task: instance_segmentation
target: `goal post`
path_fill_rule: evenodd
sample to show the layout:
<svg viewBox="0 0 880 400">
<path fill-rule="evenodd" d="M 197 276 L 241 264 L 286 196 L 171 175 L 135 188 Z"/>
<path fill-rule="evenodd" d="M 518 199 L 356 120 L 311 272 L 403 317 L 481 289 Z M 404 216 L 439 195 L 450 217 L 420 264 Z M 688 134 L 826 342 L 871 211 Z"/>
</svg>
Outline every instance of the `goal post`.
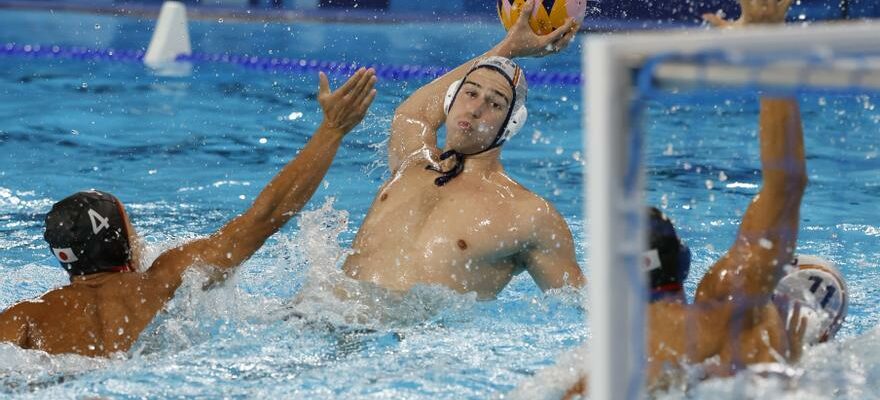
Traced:
<svg viewBox="0 0 880 400">
<path fill-rule="evenodd" d="M 583 61 L 585 72 L 584 154 L 588 155 L 585 192 L 588 233 L 589 286 L 590 352 L 588 388 L 592 399 L 641 399 L 645 381 L 644 366 L 646 283 L 639 263 L 646 239 L 643 227 L 645 202 L 642 137 L 632 113 L 645 92 L 637 90 L 658 80 L 727 85 L 747 85 L 751 88 L 796 93 L 808 86 L 829 90 L 857 87 L 880 89 L 880 24 L 869 22 L 808 25 L 764 26 L 723 30 L 694 29 L 670 32 L 628 33 L 606 35 L 592 34 L 585 38 Z"/>
</svg>

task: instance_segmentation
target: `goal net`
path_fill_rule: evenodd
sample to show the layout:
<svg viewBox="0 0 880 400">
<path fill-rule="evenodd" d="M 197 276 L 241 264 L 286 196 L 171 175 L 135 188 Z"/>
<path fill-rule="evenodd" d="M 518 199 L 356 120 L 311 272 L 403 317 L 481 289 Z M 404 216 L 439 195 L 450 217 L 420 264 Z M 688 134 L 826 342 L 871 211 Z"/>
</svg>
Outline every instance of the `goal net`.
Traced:
<svg viewBox="0 0 880 400">
<path fill-rule="evenodd" d="M 589 231 L 590 342 L 589 383 L 590 399 L 642 398 L 644 383 L 646 281 L 640 262 L 645 245 L 644 214 L 646 204 L 669 207 L 680 234 L 687 240 L 689 227 L 700 223 L 708 233 L 716 222 L 725 233 L 734 229 L 748 202 L 719 199 L 718 185 L 736 191 L 735 184 L 760 186 L 756 130 L 758 116 L 756 103 L 760 93 L 808 97 L 811 107 L 821 111 L 828 101 L 854 102 L 854 108 L 873 110 L 872 95 L 880 94 L 880 24 L 867 23 L 754 27 L 736 30 L 692 30 L 662 33 L 587 35 L 584 55 L 586 107 L 584 141 L 589 159 L 585 192 Z M 727 248 L 713 248 L 714 244 L 703 242 L 695 251 L 688 287 L 690 296 L 703 271 Z M 812 142 L 833 143 L 850 139 L 845 133 L 819 138 L 808 127 L 805 132 L 808 147 Z M 876 161 L 876 139 L 864 144 L 866 156 Z M 720 136 L 743 130 L 752 132 L 751 140 Z M 673 187 L 676 181 L 697 188 L 681 195 Z M 650 168 L 657 157 L 666 157 L 667 169 Z M 880 133 L 878 113 L 871 113 L 867 116 Z M 841 121 L 839 112 L 830 115 L 828 125 Z M 736 167 L 736 162 L 751 163 L 752 168 Z M 732 243 L 732 232 L 719 242 Z M 689 108 L 701 108 L 703 112 L 687 114 Z M 834 132 L 851 131 L 857 128 L 846 126 Z"/>
</svg>

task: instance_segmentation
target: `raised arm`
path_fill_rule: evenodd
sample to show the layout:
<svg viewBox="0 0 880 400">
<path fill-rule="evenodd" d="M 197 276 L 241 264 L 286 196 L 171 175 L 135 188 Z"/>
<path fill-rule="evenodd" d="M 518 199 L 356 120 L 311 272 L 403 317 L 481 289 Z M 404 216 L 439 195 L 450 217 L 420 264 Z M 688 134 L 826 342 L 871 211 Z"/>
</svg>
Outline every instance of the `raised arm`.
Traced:
<svg viewBox="0 0 880 400">
<path fill-rule="evenodd" d="M 737 300 L 758 306 L 767 302 L 783 273 L 783 268 L 791 263 L 796 244 L 799 224 L 799 209 L 807 181 L 801 119 L 796 99 L 765 97 L 761 99 L 759 129 L 763 184 L 762 189 L 746 210 L 735 242 L 724 257 L 718 261 L 700 283 L 695 300 L 724 300 L 734 296 Z M 715 26 L 738 28 L 756 24 L 782 24 L 792 0 L 739 0 L 743 15 L 736 22 L 730 23 L 706 15 L 707 20 Z"/>
<path fill-rule="evenodd" d="M 209 237 L 193 241 L 167 251 L 158 257 L 147 273 L 149 278 L 164 287 L 170 297 L 181 282 L 183 272 L 192 264 L 204 264 L 216 267 L 224 271 L 232 269 L 247 259 L 260 248 L 267 238 L 276 232 L 307 203 L 326 173 L 344 136 L 363 119 L 376 93 L 373 87 L 376 80 L 374 71 L 361 69 L 335 92 L 330 92 L 327 77 L 321 72 L 318 100 L 324 112 L 324 119 L 300 153 L 281 170 L 261 192 L 247 211 L 233 219 Z"/>
<path fill-rule="evenodd" d="M 572 235 L 563 217 L 548 203 L 540 218 L 536 221 L 535 238 L 531 245 L 524 254 L 523 261 L 530 275 L 542 291 L 561 287 L 566 285 L 580 288 L 585 284 L 586 280 L 576 260 L 575 249 Z"/>
<path fill-rule="evenodd" d="M 579 24 L 570 19 L 563 26 L 544 36 L 538 36 L 529 28 L 528 20 L 535 0 L 528 0 L 523 7 L 530 12 L 522 12 L 514 25 L 503 40 L 487 52 L 468 61 L 416 91 L 398 107 L 393 118 L 389 143 L 389 170 L 397 172 L 406 160 L 437 150 L 437 130 L 443 125 L 445 118 L 443 106 L 446 92 L 450 85 L 457 80 L 462 79 L 476 60 L 492 56 L 500 56 L 508 58 L 529 57 L 539 57 L 558 52 L 567 47 L 576 34 Z"/>
<path fill-rule="evenodd" d="M 763 98 L 761 102 L 760 121 L 760 141 L 763 187 L 746 210 L 735 242 L 724 257 L 718 261 L 700 283 L 696 297 L 697 301 L 714 299 L 723 300 L 733 297 L 740 300 L 767 302 L 783 273 L 783 268 L 792 262 L 796 244 L 799 224 L 799 210 L 807 182 L 803 138 L 799 109 L 796 100 L 787 98 Z"/>
</svg>

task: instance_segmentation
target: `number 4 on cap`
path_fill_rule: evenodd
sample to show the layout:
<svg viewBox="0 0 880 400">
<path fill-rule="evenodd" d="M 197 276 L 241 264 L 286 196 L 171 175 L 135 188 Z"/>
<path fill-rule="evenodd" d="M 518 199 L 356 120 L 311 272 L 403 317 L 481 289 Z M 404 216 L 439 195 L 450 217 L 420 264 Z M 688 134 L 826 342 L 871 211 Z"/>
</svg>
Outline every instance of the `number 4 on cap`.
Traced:
<svg viewBox="0 0 880 400">
<path fill-rule="evenodd" d="M 89 209 L 88 214 L 90 217 L 93 229 L 93 234 L 98 234 L 102 229 L 106 228 L 110 228 L 109 222 L 109 218 L 105 218 L 98 213 L 92 209 Z"/>
</svg>

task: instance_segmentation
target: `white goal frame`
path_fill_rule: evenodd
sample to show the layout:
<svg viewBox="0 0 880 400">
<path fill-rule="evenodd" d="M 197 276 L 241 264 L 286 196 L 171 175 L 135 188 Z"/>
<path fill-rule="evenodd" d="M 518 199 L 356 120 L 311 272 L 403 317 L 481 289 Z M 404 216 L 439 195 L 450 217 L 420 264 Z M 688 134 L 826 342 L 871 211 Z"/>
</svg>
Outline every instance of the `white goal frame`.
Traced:
<svg viewBox="0 0 880 400">
<path fill-rule="evenodd" d="M 584 43 L 583 67 L 587 72 L 583 90 L 586 111 L 583 122 L 585 153 L 589 157 L 584 188 L 588 231 L 589 291 L 588 317 L 592 336 L 587 345 L 590 349 L 588 389 L 590 399 L 641 399 L 644 385 L 644 277 L 638 264 L 646 238 L 642 228 L 644 216 L 644 169 L 640 168 L 631 197 L 624 197 L 623 181 L 630 139 L 630 103 L 635 96 L 633 74 L 650 57 L 672 53 L 687 55 L 716 50 L 754 54 L 772 54 L 776 52 L 828 55 L 865 53 L 880 54 L 880 23 L 861 22 L 787 26 L 769 26 L 724 30 L 693 29 L 669 32 L 631 33 L 605 35 L 598 33 L 587 34 Z M 797 86 L 810 85 L 813 81 L 809 78 L 788 82 L 780 78 L 803 72 L 801 66 L 782 63 L 766 74 L 757 75 L 725 66 L 709 72 L 685 65 L 674 65 L 656 69 L 657 74 L 672 79 L 696 79 L 730 83 L 739 82 L 737 75 L 766 84 Z M 880 67 L 873 66 L 866 76 L 863 59 L 858 68 L 847 68 L 847 63 L 819 73 L 816 83 L 834 86 L 880 86 Z"/>
</svg>

